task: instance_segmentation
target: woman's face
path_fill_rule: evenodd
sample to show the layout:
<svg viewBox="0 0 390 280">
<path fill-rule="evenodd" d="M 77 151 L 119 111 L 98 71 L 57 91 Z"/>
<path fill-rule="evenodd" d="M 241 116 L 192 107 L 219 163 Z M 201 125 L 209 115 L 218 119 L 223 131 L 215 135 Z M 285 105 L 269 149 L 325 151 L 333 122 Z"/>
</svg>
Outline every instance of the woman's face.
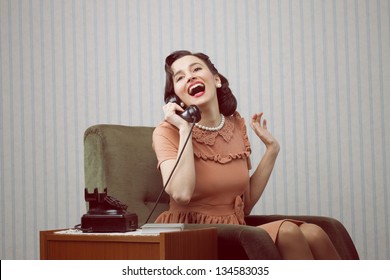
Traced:
<svg viewBox="0 0 390 280">
<path fill-rule="evenodd" d="M 208 101 L 216 96 L 216 85 L 221 83 L 219 76 L 212 73 L 205 63 L 196 56 L 188 55 L 178 59 L 170 66 L 173 73 L 173 80 L 174 90 L 177 96 L 187 105 L 200 105 Z"/>
</svg>

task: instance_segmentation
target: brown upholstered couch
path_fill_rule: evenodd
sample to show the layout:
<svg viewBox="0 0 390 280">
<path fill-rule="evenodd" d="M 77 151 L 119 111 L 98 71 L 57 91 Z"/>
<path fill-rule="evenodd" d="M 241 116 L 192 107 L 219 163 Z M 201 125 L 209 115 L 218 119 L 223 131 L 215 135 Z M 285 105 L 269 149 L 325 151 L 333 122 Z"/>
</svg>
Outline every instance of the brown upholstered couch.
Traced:
<svg viewBox="0 0 390 280">
<path fill-rule="evenodd" d="M 162 187 L 161 173 L 157 170 L 157 161 L 152 146 L 152 137 L 153 127 L 135 127 L 116 125 L 96 125 L 87 129 L 84 136 L 85 178 L 86 186 L 91 193 L 97 187 L 101 193 L 104 188 L 108 188 L 108 195 L 115 197 L 128 205 L 128 211 L 138 214 L 139 226 L 144 223 L 153 207 Z M 344 226 L 338 221 L 330 217 L 307 216 L 255 215 L 246 217 L 247 226 L 229 225 L 214 225 L 218 231 L 218 259 L 281 259 L 280 254 L 271 239 L 265 231 L 251 225 L 258 225 L 278 219 L 289 217 L 314 223 L 320 225 L 329 235 L 343 259 L 359 259 L 355 246 Z M 150 220 L 152 222 L 160 212 L 168 208 L 169 197 L 164 193 Z M 188 225 L 188 227 L 203 227 L 206 225 Z"/>
</svg>

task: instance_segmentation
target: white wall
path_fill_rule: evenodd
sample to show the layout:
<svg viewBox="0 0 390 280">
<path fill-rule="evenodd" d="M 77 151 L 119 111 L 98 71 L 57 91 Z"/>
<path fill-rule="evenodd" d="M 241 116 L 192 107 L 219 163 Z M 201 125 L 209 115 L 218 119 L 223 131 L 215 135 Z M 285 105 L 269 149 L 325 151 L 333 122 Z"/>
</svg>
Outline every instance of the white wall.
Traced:
<svg viewBox="0 0 390 280">
<path fill-rule="evenodd" d="M 247 120 L 253 112 L 264 111 L 269 121 L 269 128 L 280 141 L 282 149 L 273 175 L 265 194 L 254 210 L 259 214 L 304 214 L 332 216 L 342 221 L 353 238 L 362 259 L 390 259 L 389 203 L 390 143 L 389 111 L 390 67 L 390 0 L 269 1 L 175 0 L 124 1 L 36 0 L 0 0 L 0 218 L 0 259 L 39 259 L 39 230 L 70 227 L 79 223 L 84 210 L 83 177 L 83 132 L 88 126 L 99 123 L 154 126 L 160 121 L 164 81 L 163 60 L 173 50 L 186 49 L 208 53 L 221 73 L 227 76 L 239 101 L 239 111 Z M 250 131 L 254 163 L 259 160 L 264 148 Z"/>
</svg>

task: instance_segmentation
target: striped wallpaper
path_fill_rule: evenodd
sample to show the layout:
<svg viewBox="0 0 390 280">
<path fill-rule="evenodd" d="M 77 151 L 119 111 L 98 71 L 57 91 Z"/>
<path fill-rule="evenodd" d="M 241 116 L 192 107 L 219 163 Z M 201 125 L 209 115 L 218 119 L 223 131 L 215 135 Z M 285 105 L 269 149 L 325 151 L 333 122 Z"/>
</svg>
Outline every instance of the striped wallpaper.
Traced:
<svg viewBox="0 0 390 280">
<path fill-rule="evenodd" d="M 264 111 L 270 129 L 280 142 L 281 152 L 267 189 L 253 212 L 257 214 L 302 214 L 331 216 L 341 221 L 352 236 L 362 259 L 390 259 L 389 201 L 390 147 L 390 94 L 390 0 L 188 0 L 128 0 L 0 0 L 0 259 L 39 259 L 39 230 L 70 227 L 79 223 L 84 212 L 83 133 L 86 128 L 96 123 L 155 126 L 162 118 L 164 75 L 163 60 L 172 50 L 185 49 L 205 52 L 210 56 L 220 72 L 227 77 L 238 100 L 240 114 L 248 120 L 253 112 Z M 252 163 L 258 162 L 265 148 L 249 130 L 253 152 Z"/>
</svg>

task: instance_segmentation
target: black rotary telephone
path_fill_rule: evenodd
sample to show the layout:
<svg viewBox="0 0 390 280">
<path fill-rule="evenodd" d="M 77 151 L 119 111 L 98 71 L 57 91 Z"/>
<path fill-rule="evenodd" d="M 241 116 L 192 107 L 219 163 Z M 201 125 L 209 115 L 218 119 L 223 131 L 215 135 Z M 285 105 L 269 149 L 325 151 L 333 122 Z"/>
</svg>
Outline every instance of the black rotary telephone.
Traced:
<svg viewBox="0 0 390 280">
<path fill-rule="evenodd" d="M 81 217 L 81 230 L 84 232 L 122 232 L 133 231 L 138 228 L 138 218 L 136 214 L 127 212 L 128 206 L 112 196 L 107 196 L 107 189 L 104 189 L 104 193 L 99 193 L 97 188 L 95 188 L 93 193 L 89 194 L 87 188 L 85 188 L 85 201 L 89 203 L 89 211 Z"/>
<path fill-rule="evenodd" d="M 175 95 L 173 95 L 168 97 L 165 101 L 167 103 L 175 103 L 182 107 L 184 110 L 183 112 L 179 112 L 177 111 L 176 113 L 188 122 L 192 123 L 195 122 L 195 123 L 200 121 L 201 117 L 201 113 L 198 107 L 194 105 L 191 105 L 187 107 L 185 107 L 184 103 Z"/>
</svg>

